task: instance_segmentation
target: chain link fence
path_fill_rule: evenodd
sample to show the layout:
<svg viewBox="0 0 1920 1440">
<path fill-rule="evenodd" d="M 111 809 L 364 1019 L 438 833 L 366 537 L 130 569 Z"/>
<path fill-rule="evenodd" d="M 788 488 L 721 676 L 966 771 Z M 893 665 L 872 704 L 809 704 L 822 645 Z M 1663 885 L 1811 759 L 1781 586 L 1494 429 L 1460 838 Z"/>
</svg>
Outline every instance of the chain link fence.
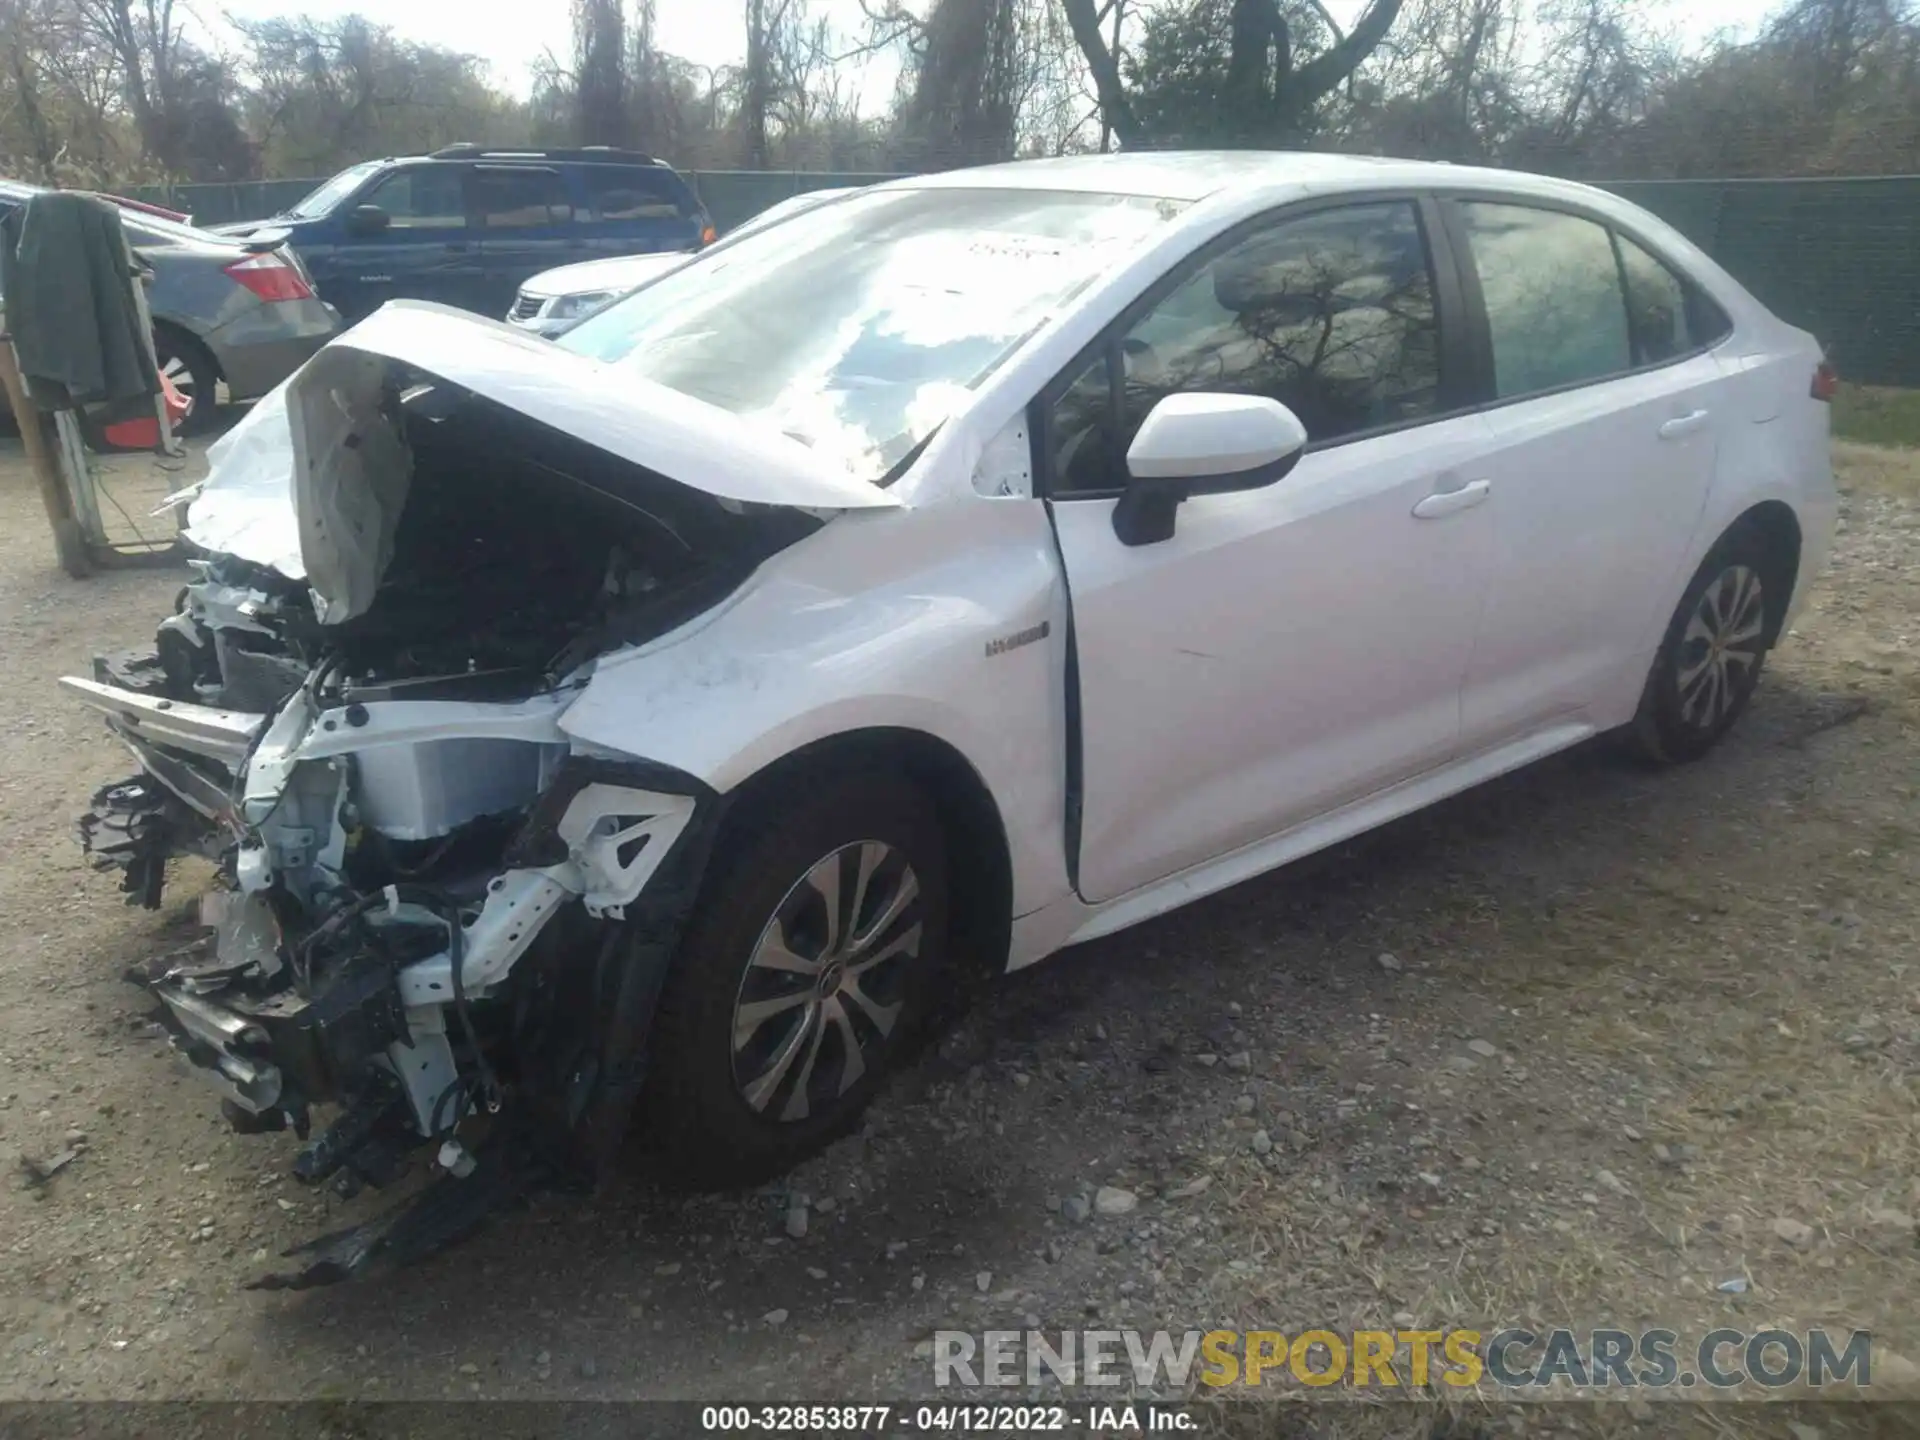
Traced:
<svg viewBox="0 0 1920 1440">
<path fill-rule="evenodd" d="M 1843 179 L 1635 182 L 1606 187 L 1662 217 L 1706 251 L 1779 316 L 1818 335 L 1845 379 L 1868 385 L 1920 387 L 1920 177 Z"/>
<path fill-rule="evenodd" d="M 1777 314 L 1819 336 L 1845 378 L 1863 384 L 1920 388 L 1920 176 L 1892 178 L 1621 182 L 1605 186 L 1667 220 L 1715 258 Z M 872 173 L 684 171 L 722 232 L 779 200 L 811 189 L 872 184 L 896 176 Z M 202 226 L 258 217 L 286 209 L 320 182 L 301 180 L 144 187 L 137 196 L 190 212 Z"/>
</svg>

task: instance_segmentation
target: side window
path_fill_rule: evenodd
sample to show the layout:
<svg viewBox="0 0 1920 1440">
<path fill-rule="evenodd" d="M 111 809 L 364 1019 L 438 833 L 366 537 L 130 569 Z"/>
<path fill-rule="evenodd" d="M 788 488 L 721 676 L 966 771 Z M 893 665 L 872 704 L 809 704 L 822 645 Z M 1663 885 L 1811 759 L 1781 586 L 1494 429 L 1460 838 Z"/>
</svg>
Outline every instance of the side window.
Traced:
<svg viewBox="0 0 1920 1440">
<path fill-rule="evenodd" d="M 1714 303 L 1625 235 L 1616 232 L 1637 365 L 1657 365 L 1723 339 L 1730 326 Z"/>
<path fill-rule="evenodd" d="M 1054 493 L 1115 489 L 1124 485 L 1124 449 L 1117 445 L 1111 377 L 1105 346 L 1093 360 L 1061 394 L 1051 411 L 1051 480 Z"/>
<path fill-rule="evenodd" d="M 1318 444 L 1437 413 L 1440 387 L 1440 349 L 1430 266 L 1416 211 L 1412 203 L 1394 202 L 1337 209 L 1279 222 L 1206 262 L 1127 329 L 1056 401 L 1051 423 L 1054 491 L 1119 489 L 1125 484 L 1125 450 L 1155 404 L 1170 393 L 1221 392 L 1270 396 L 1291 408 Z M 1115 363 L 1122 371 L 1118 415 L 1103 407 Z"/>
<path fill-rule="evenodd" d="M 568 224 L 572 218 L 572 202 L 564 180 L 557 171 L 530 167 L 475 168 L 472 173 L 475 212 L 484 228 L 533 228 Z"/>
<path fill-rule="evenodd" d="M 1633 364 L 1626 305 L 1609 232 L 1597 223 L 1572 215 L 1520 206 L 1465 201 L 1461 206 L 1491 332 L 1497 396 L 1508 399 L 1627 372 Z"/>
<path fill-rule="evenodd" d="M 460 171 L 456 166 L 422 165 L 398 170 L 381 182 L 359 202 L 377 206 L 387 213 L 392 229 L 423 228 L 463 228 L 467 223 Z"/>
<path fill-rule="evenodd" d="M 593 222 L 688 218 L 694 213 L 694 202 L 684 183 L 668 170 L 590 166 L 580 172 Z"/>
</svg>

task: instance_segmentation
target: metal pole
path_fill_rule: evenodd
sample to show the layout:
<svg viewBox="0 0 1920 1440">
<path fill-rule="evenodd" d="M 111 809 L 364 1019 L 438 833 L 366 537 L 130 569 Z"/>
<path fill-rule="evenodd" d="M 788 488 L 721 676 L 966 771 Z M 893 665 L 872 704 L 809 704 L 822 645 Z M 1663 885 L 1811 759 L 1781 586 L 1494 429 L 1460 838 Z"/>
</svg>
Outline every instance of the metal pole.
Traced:
<svg viewBox="0 0 1920 1440">
<path fill-rule="evenodd" d="M 54 411 L 55 431 L 60 443 L 62 465 L 77 520 L 88 546 L 106 550 L 108 542 L 99 508 L 93 473 L 87 455 L 84 439 L 80 432 L 77 412 L 72 410 Z"/>
</svg>

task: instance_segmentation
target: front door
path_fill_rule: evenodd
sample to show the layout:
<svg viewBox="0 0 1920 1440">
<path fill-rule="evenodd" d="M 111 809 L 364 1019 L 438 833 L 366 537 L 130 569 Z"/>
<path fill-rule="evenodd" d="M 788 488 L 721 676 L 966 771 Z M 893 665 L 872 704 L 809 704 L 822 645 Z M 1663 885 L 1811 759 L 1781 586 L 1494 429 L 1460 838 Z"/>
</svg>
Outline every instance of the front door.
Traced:
<svg viewBox="0 0 1920 1440">
<path fill-rule="evenodd" d="M 1081 737 L 1079 888 L 1084 899 L 1100 903 L 1293 826 L 1447 761 L 1458 745 L 1460 691 L 1472 648 L 1488 541 L 1476 460 L 1485 448 L 1485 419 L 1458 412 L 1445 376 L 1431 262 L 1414 202 L 1351 205 L 1278 220 L 1189 264 L 1043 398 L 1040 425 L 1052 507 L 1072 601 Z M 1305 424 L 1313 447 L 1290 476 L 1262 490 L 1187 500 L 1169 541 L 1129 548 L 1111 528 L 1126 446 L 1154 403 L 1172 391 L 1259 393 L 1287 403 Z"/>
<path fill-rule="evenodd" d="M 471 305 L 480 281 L 480 257 L 476 234 L 470 229 L 461 166 L 426 162 L 396 168 L 344 209 L 373 205 L 386 215 L 385 229 L 353 234 L 345 212 L 333 220 L 343 230 L 326 261 L 326 271 L 314 276 L 322 298 L 334 304 L 349 322 L 363 318 L 391 298 L 414 298 L 461 306 Z"/>
</svg>

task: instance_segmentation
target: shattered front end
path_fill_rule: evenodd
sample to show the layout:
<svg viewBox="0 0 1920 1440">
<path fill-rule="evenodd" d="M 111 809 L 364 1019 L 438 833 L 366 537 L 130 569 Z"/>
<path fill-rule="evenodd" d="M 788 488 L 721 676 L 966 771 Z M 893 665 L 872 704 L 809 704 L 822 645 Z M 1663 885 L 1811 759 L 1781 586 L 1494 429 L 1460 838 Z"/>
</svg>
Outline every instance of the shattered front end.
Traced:
<svg viewBox="0 0 1920 1440">
<path fill-rule="evenodd" d="M 80 830 L 96 861 L 123 868 L 131 899 L 157 906 L 167 859 L 187 852 L 214 859 L 222 883 L 201 901 L 208 943 L 141 969 L 178 1048 L 216 1086 L 227 1118 L 242 1132 L 292 1130 L 303 1142 L 292 1167 L 300 1181 L 354 1191 L 395 1181 L 424 1147 L 461 1195 L 435 1194 L 365 1231 L 316 1243 L 294 1285 L 344 1277 L 383 1257 L 398 1262 L 447 1242 L 504 1196 L 530 1183 L 592 1177 L 617 1144 L 638 1083 L 638 1047 L 702 856 L 703 786 L 657 767 L 574 755 L 556 722 L 569 697 L 557 692 L 515 701 L 357 699 L 361 687 L 319 675 L 267 715 L 212 707 L 77 678 L 64 685 L 97 710 L 143 765 L 140 776 L 100 790 Z M 665 867 L 680 877 L 636 903 Z M 475 1130 L 487 1135 L 482 1159 L 470 1153 Z"/>
<path fill-rule="evenodd" d="M 570 736 L 563 722 L 608 652 L 648 644 L 723 601 L 765 557 L 821 523 L 798 508 L 726 501 L 487 398 L 485 373 L 471 387 L 347 344 L 337 342 L 215 448 L 213 477 L 189 521 L 203 554 L 149 653 L 97 659 L 92 676 L 62 681 L 133 753 L 139 772 L 98 792 L 79 832 L 96 865 L 120 869 L 130 902 L 158 906 L 170 857 L 204 856 L 220 878 L 202 904 L 209 940 L 141 970 L 178 1047 L 212 1083 L 237 1129 L 295 1132 L 299 1180 L 352 1190 L 391 1183 L 422 1153 L 438 1172 L 413 1202 L 361 1228 L 303 1246 L 303 1269 L 261 1283 L 304 1287 L 431 1252 L 526 1185 L 595 1177 L 620 1145 L 639 1086 L 651 1013 L 701 876 L 721 804 L 698 778 Z M 483 323 L 429 314 L 393 335 L 452 357 L 502 343 Z"/>
</svg>

